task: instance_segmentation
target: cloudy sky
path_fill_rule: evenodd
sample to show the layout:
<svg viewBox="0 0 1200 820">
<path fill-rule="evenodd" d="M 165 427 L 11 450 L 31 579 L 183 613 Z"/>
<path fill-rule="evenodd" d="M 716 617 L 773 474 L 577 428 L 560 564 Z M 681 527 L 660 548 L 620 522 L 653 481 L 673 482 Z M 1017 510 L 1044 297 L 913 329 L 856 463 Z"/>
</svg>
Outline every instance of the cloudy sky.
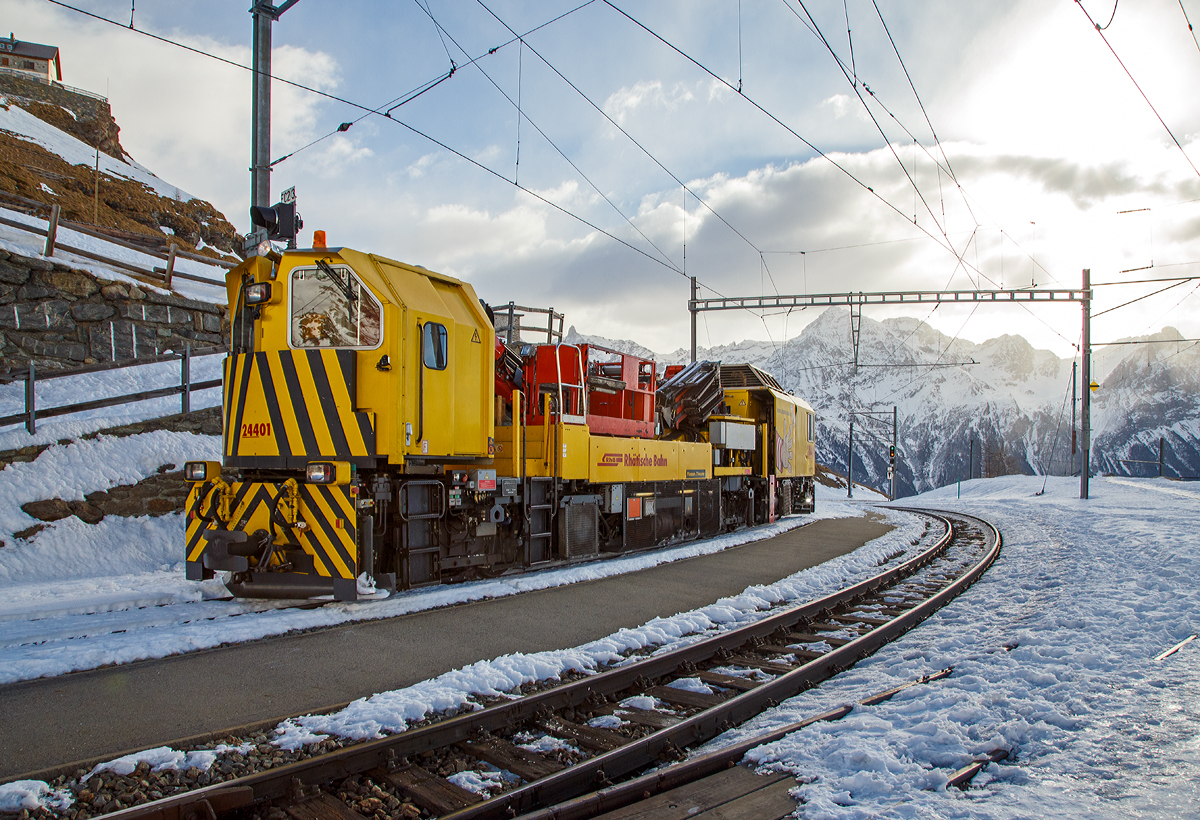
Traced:
<svg viewBox="0 0 1200 820">
<path fill-rule="evenodd" d="M 447 80 L 393 111 L 390 119 L 276 81 L 273 106 L 273 159 L 272 193 L 296 186 L 308 244 L 315 227 L 342 243 L 468 279 L 488 302 L 555 306 L 582 332 L 633 339 L 662 352 L 688 345 L 687 275 L 697 275 L 705 297 L 929 289 L 1078 287 L 1085 266 L 1096 282 L 1200 274 L 1200 70 L 1200 52 L 1184 14 L 1200 25 L 1200 0 L 1101 1 L 869 0 L 663 0 L 652 2 L 465 0 L 300 0 L 274 27 L 274 74 L 371 109 L 386 107 L 458 66 Z M 16 37 L 61 47 L 65 83 L 108 94 L 128 152 L 158 175 L 219 207 L 241 231 L 248 226 L 250 81 L 248 72 L 42 0 L 2 0 Z M 135 27 L 248 66 L 252 25 L 247 0 L 138 0 Z M 914 315 L 973 342 L 1015 331 L 1065 357 L 1079 338 L 1079 306 L 871 310 L 869 316 Z M 1092 338 L 1101 341 L 1172 327 L 1200 339 L 1200 295 L 1191 281 L 1096 319 Z M 741 311 L 701 314 L 700 345 L 794 337 L 816 314 L 813 310 L 759 315 Z M 1109 309 L 1167 284 L 1099 288 L 1096 311 Z M 130 0 L 76 0 L 75 6 L 129 25 Z M 1103 26 L 1111 51 L 1087 15 Z"/>
</svg>

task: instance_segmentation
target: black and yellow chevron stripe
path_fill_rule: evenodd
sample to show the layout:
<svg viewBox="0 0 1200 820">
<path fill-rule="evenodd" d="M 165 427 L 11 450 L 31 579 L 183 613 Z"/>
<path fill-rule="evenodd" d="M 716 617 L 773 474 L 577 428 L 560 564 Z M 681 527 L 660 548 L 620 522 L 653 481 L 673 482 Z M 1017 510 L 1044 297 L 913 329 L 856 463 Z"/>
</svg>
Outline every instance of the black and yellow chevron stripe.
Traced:
<svg viewBox="0 0 1200 820">
<path fill-rule="evenodd" d="M 251 458 L 257 467 L 278 468 L 302 466 L 301 462 L 323 458 L 345 460 L 375 455 L 374 413 L 355 411 L 355 352 L 344 350 L 282 350 L 230 356 L 225 361 L 225 455 L 229 458 Z"/>
<path fill-rule="evenodd" d="M 357 576 L 357 539 L 354 487 L 299 484 L 299 520 L 309 525 L 303 530 L 276 523 L 276 542 L 284 549 L 299 548 L 311 556 L 316 574 L 326 577 L 351 579 Z M 225 528 L 252 533 L 259 530 L 270 531 L 270 512 L 275 499 L 282 491 L 287 498 L 283 483 L 237 482 L 229 485 L 231 517 Z M 186 530 L 186 555 L 188 561 L 200 562 L 207 542 L 202 535 L 204 529 L 215 528 L 216 522 L 202 520 L 197 514 L 196 501 L 199 494 L 207 491 L 208 485 L 192 485 L 188 498 Z M 207 502 L 201 512 L 211 514 L 210 506 Z"/>
</svg>

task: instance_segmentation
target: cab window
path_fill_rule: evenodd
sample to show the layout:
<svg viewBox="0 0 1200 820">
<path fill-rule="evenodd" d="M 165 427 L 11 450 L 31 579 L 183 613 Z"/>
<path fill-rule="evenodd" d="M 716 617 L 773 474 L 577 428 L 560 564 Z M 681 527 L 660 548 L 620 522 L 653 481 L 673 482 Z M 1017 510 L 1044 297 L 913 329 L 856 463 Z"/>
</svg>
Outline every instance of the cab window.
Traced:
<svg viewBox="0 0 1200 820">
<path fill-rule="evenodd" d="M 300 268 L 292 270 L 290 291 L 291 307 L 291 332 L 290 343 L 293 348 L 331 347 L 338 348 L 373 348 L 379 346 L 382 335 L 382 308 L 369 289 L 364 287 L 352 271 L 344 265 L 333 266 L 326 263 L 314 268 Z"/>
<path fill-rule="evenodd" d="M 448 339 L 448 333 L 445 326 L 434 322 L 428 322 L 423 326 L 422 340 L 423 360 L 426 367 L 437 370 L 443 370 L 447 367 L 448 359 L 447 351 Z"/>
</svg>

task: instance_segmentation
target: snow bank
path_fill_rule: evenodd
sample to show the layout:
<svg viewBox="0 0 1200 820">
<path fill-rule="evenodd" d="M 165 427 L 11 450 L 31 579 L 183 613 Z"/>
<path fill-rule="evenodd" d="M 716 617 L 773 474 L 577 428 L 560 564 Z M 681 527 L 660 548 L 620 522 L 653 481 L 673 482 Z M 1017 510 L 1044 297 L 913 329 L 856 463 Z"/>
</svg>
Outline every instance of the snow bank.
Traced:
<svg viewBox="0 0 1200 820">
<path fill-rule="evenodd" d="M 758 765 L 797 774 L 805 818 L 932 817 L 956 818 L 1061 817 L 1179 817 L 1200 815 L 1200 684 L 1193 645 L 1160 663 L 1154 655 L 1200 629 L 1200 597 L 1193 580 L 1200 572 L 1200 493 L 1179 482 L 1094 479 L 1090 501 L 1079 501 L 1077 479 L 1050 479 L 1041 497 L 1042 478 L 1010 477 L 963 483 L 961 502 L 952 486 L 904 502 L 976 513 L 998 524 L 1006 542 L 1001 558 L 974 587 L 917 629 L 845 673 L 717 741 L 723 745 L 851 701 L 947 666 L 956 668 L 950 679 L 908 689 L 885 704 L 859 708 L 839 722 L 814 725 L 748 755 Z M 1012 761 L 987 767 L 968 792 L 944 789 L 949 773 L 997 747 L 1012 750 Z"/>
</svg>

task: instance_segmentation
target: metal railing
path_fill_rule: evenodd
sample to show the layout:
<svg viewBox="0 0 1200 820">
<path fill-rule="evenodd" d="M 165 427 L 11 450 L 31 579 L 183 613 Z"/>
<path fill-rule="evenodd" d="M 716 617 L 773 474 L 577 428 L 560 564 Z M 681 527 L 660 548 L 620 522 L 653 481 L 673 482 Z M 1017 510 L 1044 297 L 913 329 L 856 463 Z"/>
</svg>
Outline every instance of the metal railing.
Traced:
<svg viewBox="0 0 1200 820">
<path fill-rule="evenodd" d="M 27 367 L 0 373 L 0 385 L 20 380 L 25 382 L 23 412 L 0 417 L 0 427 L 23 423 L 29 435 L 35 434 L 37 419 L 54 417 L 175 395 L 181 395 L 181 413 L 189 413 L 191 392 L 222 386 L 222 378 L 195 382 L 191 381 L 190 366 L 192 357 L 225 354 L 224 348 L 213 347 L 192 351 L 189 344 L 182 353 L 168 353 L 154 356 L 87 366 L 70 370 L 54 371 L 38 377 L 32 360 Z M 176 360 L 181 362 L 180 384 L 146 391 L 52 407 L 39 411 L 36 406 L 36 382 L 40 381 Z"/>
<path fill-rule="evenodd" d="M 38 74 L 25 70 L 0 66 L 0 73 L 16 76 L 48 86 L 64 90 L 104 102 L 108 101 L 107 97 L 81 88 L 71 86 L 42 77 Z"/>
</svg>

